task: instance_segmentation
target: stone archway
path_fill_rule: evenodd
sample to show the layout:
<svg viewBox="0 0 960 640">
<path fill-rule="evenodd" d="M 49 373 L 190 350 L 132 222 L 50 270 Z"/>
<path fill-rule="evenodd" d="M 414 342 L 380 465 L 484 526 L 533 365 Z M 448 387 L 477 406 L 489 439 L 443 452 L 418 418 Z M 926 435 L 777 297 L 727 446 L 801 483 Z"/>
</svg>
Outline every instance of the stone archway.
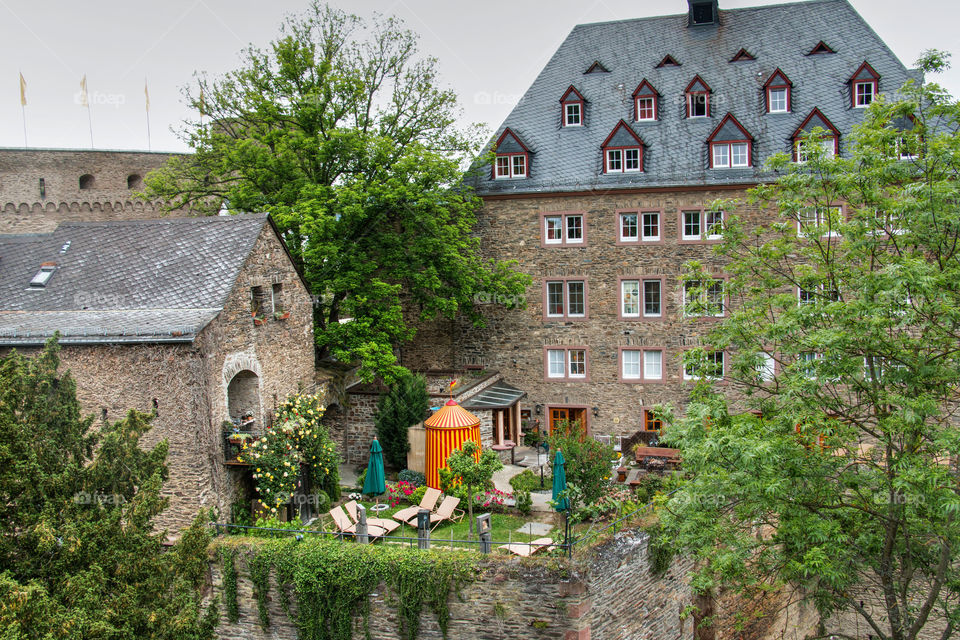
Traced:
<svg viewBox="0 0 960 640">
<path fill-rule="evenodd" d="M 258 375 L 252 371 L 246 369 L 238 372 L 229 382 L 227 388 L 227 404 L 228 414 L 231 420 L 236 422 L 248 414 L 258 420 L 260 415 L 260 380 Z"/>
</svg>

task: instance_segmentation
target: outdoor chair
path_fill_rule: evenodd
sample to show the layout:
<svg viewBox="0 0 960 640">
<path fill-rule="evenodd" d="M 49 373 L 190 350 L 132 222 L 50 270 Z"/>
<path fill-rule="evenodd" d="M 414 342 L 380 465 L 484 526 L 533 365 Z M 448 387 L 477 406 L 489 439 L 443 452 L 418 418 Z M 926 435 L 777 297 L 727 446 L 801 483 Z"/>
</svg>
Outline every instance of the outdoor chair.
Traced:
<svg viewBox="0 0 960 640">
<path fill-rule="evenodd" d="M 451 496 L 446 496 L 441 504 L 434 513 L 430 513 L 430 519 L 431 531 L 444 522 L 455 522 L 460 520 L 465 516 L 464 511 L 456 508 L 461 499 Z M 416 519 L 414 519 L 414 525 L 416 525 Z"/>
<path fill-rule="evenodd" d="M 333 521 L 338 533 L 354 535 L 357 533 L 356 524 L 352 522 L 344 510 L 342 506 L 337 506 L 328 511 Z M 382 527 L 372 525 L 368 523 L 367 532 L 371 538 L 382 537 L 388 532 Z"/>
<path fill-rule="evenodd" d="M 418 512 L 423 509 L 433 512 L 441 495 L 441 490 L 428 487 L 419 505 L 402 509 L 393 514 L 392 518 L 397 521 L 416 527 L 416 520 Z"/>
<path fill-rule="evenodd" d="M 553 540 L 548 537 L 542 537 L 525 544 L 523 543 L 515 543 L 498 546 L 497 549 L 504 550 L 519 556 L 526 557 L 536 554 L 549 549 L 553 547 Z"/>
<path fill-rule="evenodd" d="M 385 530 L 386 534 L 391 533 L 400 527 L 400 523 L 389 519 L 373 517 L 367 517 L 368 531 L 371 526 L 379 527 Z M 357 508 L 358 504 L 355 500 L 351 500 L 343 505 L 350 520 L 357 524 L 358 521 L 358 512 Z"/>
</svg>

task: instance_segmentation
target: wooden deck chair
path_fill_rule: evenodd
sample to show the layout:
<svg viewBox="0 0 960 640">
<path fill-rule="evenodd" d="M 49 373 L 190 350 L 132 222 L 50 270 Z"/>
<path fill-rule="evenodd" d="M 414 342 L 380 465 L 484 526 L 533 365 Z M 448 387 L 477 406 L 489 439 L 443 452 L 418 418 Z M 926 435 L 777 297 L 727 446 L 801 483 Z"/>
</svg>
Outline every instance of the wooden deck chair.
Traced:
<svg viewBox="0 0 960 640">
<path fill-rule="evenodd" d="M 430 514 L 430 519 L 431 531 L 444 522 L 453 522 L 461 520 L 464 516 L 464 512 L 456 508 L 461 499 L 451 496 L 446 496 L 441 504 L 434 513 Z"/>
<path fill-rule="evenodd" d="M 340 533 L 356 535 L 356 524 L 351 521 L 341 505 L 330 509 L 329 514 L 333 520 L 336 530 Z M 382 528 L 368 523 L 368 535 L 372 538 L 385 536 L 386 530 Z"/>
<path fill-rule="evenodd" d="M 400 510 L 393 514 L 392 518 L 397 521 L 416 527 L 416 521 L 417 515 L 420 509 L 426 509 L 433 512 L 441 495 L 441 490 L 428 487 L 419 505 L 420 506 L 413 506 Z"/>
<path fill-rule="evenodd" d="M 515 543 L 498 546 L 497 550 L 504 550 L 519 556 L 528 557 L 553 547 L 553 539 L 548 537 L 542 537 L 525 544 L 521 543 Z"/>
<path fill-rule="evenodd" d="M 367 516 L 368 531 L 371 526 L 379 527 L 385 530 L 386 534 L 391 533 L 400 527 L 400 523 L 393 520 Z M 358 518 L 357 501 L 351 500 L 344 505 L 347 514 L 353 523 L 358 523 Z"/>
</svg>

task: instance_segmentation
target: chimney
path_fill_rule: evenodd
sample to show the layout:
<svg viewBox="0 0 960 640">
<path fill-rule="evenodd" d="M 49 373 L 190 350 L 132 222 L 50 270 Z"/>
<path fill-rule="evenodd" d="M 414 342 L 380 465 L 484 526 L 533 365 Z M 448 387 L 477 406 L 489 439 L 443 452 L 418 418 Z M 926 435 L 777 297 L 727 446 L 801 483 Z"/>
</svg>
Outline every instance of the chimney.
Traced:
<svg viewBox="0 0 960 640">
<path fill-rule="evenodd" d="M 719 24 L 719 13 L 718 0 L 688 0 L 689 12 L 688 27 Z"/>
</svg>

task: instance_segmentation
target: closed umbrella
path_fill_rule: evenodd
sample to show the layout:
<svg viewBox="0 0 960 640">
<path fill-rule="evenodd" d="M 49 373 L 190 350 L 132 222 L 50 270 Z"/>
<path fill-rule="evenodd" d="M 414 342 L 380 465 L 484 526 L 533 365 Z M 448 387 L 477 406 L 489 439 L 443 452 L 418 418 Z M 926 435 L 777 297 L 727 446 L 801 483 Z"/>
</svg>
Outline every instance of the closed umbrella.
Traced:
<svg viewBox="0 0 960 640">
<path fill-rule="evenodd" d="M 383 450 L 376 437 L 375 437 L 371 445 L 367 471 L 362 491 L 363 494 L 379 496 L 386 491 L 383 458 Z"/>
<path fill-rule="evenodd" d="M 559 448 L 556 452 L 553 463 L 553 477 L 552 498 L 556 511 L 564 511 L 569 509 L 570 504 L 568 499 L 564 494 L 562 498 L 560 496 L 566 492 L 567 487 L 565 469 L 565 459 Z"/>
</svg>

